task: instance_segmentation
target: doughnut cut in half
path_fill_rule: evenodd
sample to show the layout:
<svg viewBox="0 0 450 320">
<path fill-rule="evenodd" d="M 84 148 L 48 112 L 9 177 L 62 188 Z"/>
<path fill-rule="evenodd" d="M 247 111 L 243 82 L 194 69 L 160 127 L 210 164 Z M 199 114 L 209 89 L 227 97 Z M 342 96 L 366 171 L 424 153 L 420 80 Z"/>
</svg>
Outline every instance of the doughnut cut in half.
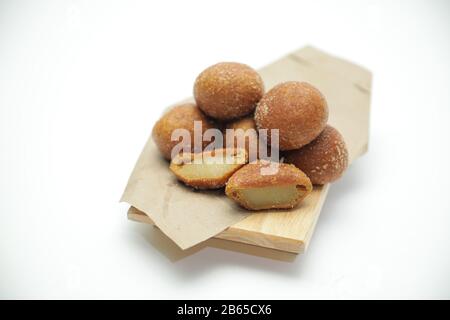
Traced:
<svg viewBox="0 0 450 320">
<path fill-rule="evenodd" d="M 245 149 L 229 148 L 222 148 L 210 151 L 206 151 L 201 153 L 182 153 L 173 158 L 170 165 L 170 170 L 174 173 L 178 180 L 182 181 L 187 185 L 199 189 L 216 189 L 224 187 L 229 178 L 248 161 L 248 156 Z"/>
<path fill-rule="evenodd" d="M 249 210 L 278 209 L 288 209 L 297 206 L 312 190 L 312 185 L 310 179 L 300 170 L 293 165 L 281 163 L 269 163 L 260 161 L 253 163 L 247 164 L 230 177 L 225 190 L 227 196 L 235 201 L 245 208 Z"/>
</svg>

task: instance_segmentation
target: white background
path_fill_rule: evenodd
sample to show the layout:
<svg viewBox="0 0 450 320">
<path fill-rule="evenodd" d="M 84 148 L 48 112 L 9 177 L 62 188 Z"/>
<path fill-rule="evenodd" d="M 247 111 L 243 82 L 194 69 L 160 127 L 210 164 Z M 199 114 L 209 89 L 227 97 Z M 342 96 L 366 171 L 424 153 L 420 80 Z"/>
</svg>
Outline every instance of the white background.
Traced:
<svg viewBox="0 0 450 320">
<path fill-rule="evenodd" d="M 0 298 L 450 298 L 450 156 L 448 139 L 450 135 L 450 7 L 449 1 L 228 1 L 1 1 L 0 7 Z M 289 263 L 212 247 L 205 248 L 176 261 L 165 250 L 177 250 L 152 227 L 126 221 L 127 206 L 118 202 L 129 175 L 155 121 L 165 107 L 191 94 L 193 80 L 204 67 L 219 61 L 240 61 L 258 68 L 307 43 L 365 66 L 374 73 L 369 153 L 354 163 L 343 178 L 332 186 L 308 252 Z"/>
</svg>

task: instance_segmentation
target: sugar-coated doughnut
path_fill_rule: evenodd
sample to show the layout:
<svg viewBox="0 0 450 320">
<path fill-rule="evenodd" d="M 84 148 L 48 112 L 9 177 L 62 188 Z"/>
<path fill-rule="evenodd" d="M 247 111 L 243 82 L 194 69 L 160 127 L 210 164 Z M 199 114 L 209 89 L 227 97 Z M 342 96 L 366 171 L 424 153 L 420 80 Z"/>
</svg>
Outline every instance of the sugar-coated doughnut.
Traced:
<svg viewBox="0 0 450 320">
<path fill-rule="evenodd" d="M 267 162 L 258 161 L 244 166 L 233 174 L 227 183 L 225 191 L 227 196 L 234 200 L 243 207 L 250 210 L 277 209 L 283 209 L 292 208 L 298 205 L 312 190 L 312 185 L 310 179 L 300 170 L 293 165 L 282 163 L 277 163 L 278 167 L 272 174 L 263 174 L 261 169 L 268 166 Z"/>
<path fill-rule="evenodd" d="M 264 85 L 262 79 L 256 71 L 247 65 L 233 62 L 223 62 L 214 65 L 206 69 L 196 78 L 194 86 L 194 97 L 199 108 L 209 116 L 219 120 L 229 120 L 247 115 L 254 111 L 256 105 L 264 93 Z"/>
<path fill-rule="evenodd" d="M 244 147 L 248 154 L 251 151 L 256 153 L 256 158 L 258 151 L 258 136 L 256 127 L 253 116 L 253 115 L 242 118 L 236 120 L 231 122 L 226 123 L 225 127 L 224 136 L 224 146 L 229 147 Z M 234 130 L 227 133 L 227 129 Z M 252 146 L 252 150 L 250 150 L 250 146 Z M 226 136 L 231 137 L 231 140 Z M 239 144 L 245 144 L 243 145 L 237 145 Z"/>
<path fill-rule="evenodd" d="M 286 152 L 285 157 L 286 162 L 293 164 L 304 172 L 311 180 L 313 184 L 323 184 L 335 181 L 341 176 L 348 166 L 348 153 L 346 145 L 341 134 L 336 129 L 331 126 L 327 125 L 320 135 L 310 143 L 300 149 Z"/>
<path fill-rule="evenodd" d="M 199 108 L 194 103 L 186 103 L 174 107 L 164 114 L 155 124 L 152 131 L 152 137 L 162 155 L 167 159 L 170 160 L 172 150 L 180 141 L 171 141 L 172 133 L 175 129 L 185 129 L 189 131 L 191 136 L 191 141 L 187 141 L 191 146 L 191 151 L 194 151 L 194 121 L 201 121 L 202 125 L 202 133 L 208 129 L 215 127 L 215 124 L 203 114 Z M 203 142 L 202 147 L 206 146 L 209 142 Z"/>
<path fill-rule="evenodd" d="M 305 82 L 298 82 L 292 81 L 279 84 L 266 93 L 257 105 L 255 112 L 255 121 L 258 129 L 279 129 L 279 146 L 280 150 L 288 150 L 297 149 L 307 144 L 316 138 L 324 128 L 328 119 L 328 108 L 326 100 L 319 90 Z M 270 143 L 270 134 L 268 134 L 268 142 Z"/>
</svg>

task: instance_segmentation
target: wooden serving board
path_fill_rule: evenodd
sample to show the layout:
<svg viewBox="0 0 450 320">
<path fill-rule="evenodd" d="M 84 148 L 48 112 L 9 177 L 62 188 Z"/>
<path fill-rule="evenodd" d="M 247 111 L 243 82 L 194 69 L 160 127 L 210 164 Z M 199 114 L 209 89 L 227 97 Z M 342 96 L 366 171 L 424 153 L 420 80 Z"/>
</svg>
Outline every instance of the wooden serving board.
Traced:
<svg viewBox="0 0 450 320">
<path fill-rule="evenodd" d="M 325 199 L 329 185 L 321 187 L 316 187 L 315 191 L 305 199 L 307 203 L 304 210 L 301 215 L 285 211 L 276 214 L 270 213 L 256 213 L 251 215 L 215 236 L 216 239 L 229 240 L 274 249 L 295 253 L 302 253 L 305 251 L 310 239 L 320 212 L 321 207 Z M 131 206 L 128 212 L 128 219 L 139 222 L 154 224 L 150 217 L 144 213 Z"/>
<path fill-rule="evenodd" d="M 279 82 L 292 80 L 309 82 L 318 88 L 325 96 L 328 102 L 330 112 L 329 123 L 338 129 L 343 135 L 349 150 L 349 163 L 367 151 L 369 131 L 369 113 L 371 86 L 371 73 L 363 68 L 341 59 L 329 55 L 311 47 L 305 47 L 286 56 L 259 70 L 268 90 Z M 314 186 L 312 194 L 307 197 L 299 208 L 293 210 L 273 211 L 254 213 L 218 234 L 214 237 L 293 253 L 303 253 L 307 248 L 330 186 Z M 128 212 L 128 219 L 145 223 L 154 223 L 149 216 L 132 206 Z"/>
</svg>

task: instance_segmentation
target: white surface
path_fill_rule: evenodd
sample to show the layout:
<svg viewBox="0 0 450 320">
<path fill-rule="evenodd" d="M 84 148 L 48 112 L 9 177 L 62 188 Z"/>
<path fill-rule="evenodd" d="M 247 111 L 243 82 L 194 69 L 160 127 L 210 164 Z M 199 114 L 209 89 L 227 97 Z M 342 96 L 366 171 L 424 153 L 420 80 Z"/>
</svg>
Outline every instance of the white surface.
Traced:
<svg viewBox="0 0 450 320">
<path fill-rule="evenodd" d="M 0 10 L 0 298 L 450 298 L 450 185 L 449 154 L 450 121 L 450 5 L 448 1 L 328 1 L 257 2 L 243 1 L 166 1 L 162 2 L 68 1 L 1 1 Z M 131 170 L 154 122 L 164 107 L 191 94 L 193 80 L 199 71 L 216 61 L 229 60 L 245 62 L 257 68 L 307 43 L 368 67 L 374 72 L 370 152 L 354 164 L 343 179 L 332 186 L 308 252 L 291 264 L 212 248 L 207 248 L 174 263 L 151 243 L 153 228 L 126 221 L 127 205 L 117 203 Z"/>
</svg>

